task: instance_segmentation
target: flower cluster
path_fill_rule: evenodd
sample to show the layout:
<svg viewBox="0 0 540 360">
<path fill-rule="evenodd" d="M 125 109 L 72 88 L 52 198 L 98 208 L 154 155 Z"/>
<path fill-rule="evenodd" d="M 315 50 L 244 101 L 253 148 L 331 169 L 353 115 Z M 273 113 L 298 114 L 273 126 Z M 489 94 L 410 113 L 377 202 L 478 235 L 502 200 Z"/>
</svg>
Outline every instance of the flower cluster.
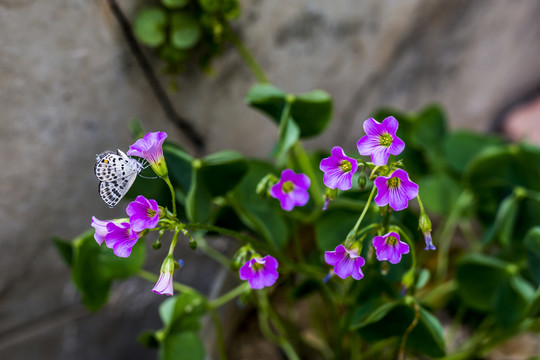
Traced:
<svg viewBox="0 0 540 360">
<path fill-rule="evenodd" d="M 156 201 L 147 199 L 141 195 L 127 206 L 126 211 L 130 219 L 105 220 L 105 221 L 92 217 L 92 221 L 91 226 L 95 228 L 94 238 L 100 246 L 104 241 L 107 247 L 112 249 L 115 255 L 119 257 L 129 257 L 133 247 L 146 229 L 151 229 L 157 226 L 159 219 L 159 208 Z"/>
<path fill-rule="evenodd" d="M 417 197 L 419 189 L 417 184 L 411 181 L 406 171 L 401 168 L 397 168 L 401 163 L 389 162 L 390 155 L 399 155 L 405 149 L 405 143 L 396 135 L 398 128 L 398 121 L 393 117 L 388 117 L 381 123 L 372 118 L 365 121 L 363 125 L 366 135 L 360 138 L 357 143 L 357 148 L 360 155 L 370 156 L 371 162 L 355 159 L 347 156 L 341 147 L 335 146 L 331 152 L 331 156 L 320 160 L 320 170 L 324 173 L 323 182 L 326 186 L 324 211 L 330 202 L 336 195 L 337 190 L 345 191 L 352 188 L 354 174 L 358 171 L 359 167 L 363 167 L 359 184 L 362 189 L 365 184 L 364 169 L 369 168 L 374 187 L 366 206 L 368 206 L 376 189 L 377 193 L 374 202 L 383 210 L 388 206 L 395 211 L 407 209 L 409 201 Z M 349 276 L 357 280 L 361 279 L 363 275 L 361 268 L 365 263 L 365 259 L 361 256 L 362 240 L 356 240 L 357 231 L 363 216 L 362 214 L 359 220 L 343 244 L 338 245 L 334 251 L 325 251 L 325 262 L 334 267 L 333 273 L 343 279 Z M 409 245 L 401 241 L 400 236 L 397 232 L 381 233 L 383 228 L 379 227 L 378 234 L 371 240 L 376 252 L 376 256 L 379 261 L 388 261 L 393 264 L 399 263 L 403 255 L 409 253 Z M 422 207 L 421 222 L 421 228 L 426 238 L 426 249 L 434 249 L 430 236 L 431 224 L 427 225 L 428 218 Z"/>
</svg>

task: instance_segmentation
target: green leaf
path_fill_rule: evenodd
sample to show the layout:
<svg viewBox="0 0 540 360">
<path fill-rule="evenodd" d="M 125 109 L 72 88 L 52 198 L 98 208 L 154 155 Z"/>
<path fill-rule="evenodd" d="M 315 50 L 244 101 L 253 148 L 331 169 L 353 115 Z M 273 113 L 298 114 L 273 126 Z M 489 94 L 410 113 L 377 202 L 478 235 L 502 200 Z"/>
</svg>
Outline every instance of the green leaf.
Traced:
<svg viewBox="0 0 540 360">
<path fill-rule="evenodd" d="M 497 210 L 499 203 L 517 187 L 540 191 L 540 150 L 534 147 L 523 144 L 512 144 L 514 145 L 487 148 L 471 162 L 464 175 L 464 182 L 473 192 L 477 199 L 479 218 L 488 224 L 492 222 Z M 524 210 L 520 214 L 515 228 L 522 231 L 517 236 L 524 236 L 527 229 L 537 224 L 537 219 L 540 212 L 540 206 L 537 202 L 531 203 L 524 201 Z"/>
<path fill-rule="evenodd" d="M 446 116 L 440 106 L 432 104 L 425 107 L 420 111 L 412 116 L 410 120 L 413 124 L 412 136 L 410 140 L 417 146 L 426 150 L 428 155 L 434 151 L 442 150 L 442 141 L 447 134 L 446 123 Z"/>
<path fill-rule="evenodd" d="M 536 291 L 536 292 L 533 299 L 529 305 L 527 309 L 526 313 L 528 317 L 538 317 L 540 314 L 540 286 Z"/>
<path fill-rule="evenodd" d="M 495 307 L 500 289 L 506 284 L 511 274 L 509 270 L 512 266 L 511 264 L 490 256 L 475 254 L 463 257 L 457 269 L 458 293 L 464 302 L 475 309 L 483 311 L 490 311 Z"/>
<path fill-rule="evenodd" d="M 167 166 L 170 179 L 176 190 L 181 190 L 186 196 L 191 186 L 192 174 L 192 164 L 193 158 L 181 148 L 171 143 L 165 143 L 163 146 L 163 151 Z"/>
<path fill-rule="evenodd" d="M 436 317 L 420 306 L 420 311 L 419 320 L 417 325 L 410 334 L 406 344 L 407 348 L 415 349 L 430 357 L 443 357 L 446 353 L 442 326 Z"/>
<path fill-rule="evenodd" d="M 199 222 L 204 223 L 209 219 L 212 205 L 212 196 L 206 188 L 205 186 L 199 184 L 198 179 L 198 168 L 193 168 L 191 186 L 186 198 L 186 215 L 191 222 Z"/>
<path fill-rule="evenodd" d="M 172 45 L 179 49 L 188 49 L 193 47 L 198 41 L 200 39 L 201 33 L 199 25 L 195 18 L 190 13 L 179 12 L 181 13 L 174 13 L 171 18 L 171 32 L 170 36 Z"/>
<path fill-rule="evenodd" d="M 431 175 L 419 178 L 418 182 L 420 194 L 422 200 L 429 213 L 433 212 L 439 215 L 448 215 L 453 208 L 453 205 L 460 194 L 461 190 L 457 183 L 449 176 L 443 173 Z"/>
<path fill-rule="evenodd" d="M 233 20 L 239 17 L 241 13 L 241 9 L 239 4 L 237 0 L 223 0 L 223 4 L 222 9 L 225 16 L 228 21 Z"/>
<path fill-rule="evenodd" d="M 145 253 L 144 241 L 140 239 L 133 248 L 131 255 L 127 258 L 120 258 L 115 256 L 111 249 L 97 244 L 93 236 L 95 230 L 91 229 L 73 241 L 73 249 L 72 280 L 81 293 L 83 302 L 88 309 L 92 311 L 96 311 L 105 304 L 108 298 L 110 287 L 113 280 L 126 278 L 136 274 L 140 269 L 144 263 Z"/>
<path fill-rule="evenodd" d="M 332 114 L 332 100 L 328 93 L 321 90 L 314 90 L 307 93 L 299 94 L 294 95 L 294 101 L 291 108 L 291 115 L 300 130 L 300 137 L 302 138 L 315 136 L 323 132 L 329 124 Z M 249 91 L 246 97 L 246 102 L 251 106 L 265 113 L 278 124 L 280 123 L 281 115 L 283 109 L 286 102 L 287 94 L 271 84 L 255 84 Z"/>
<path fill-rule="evenodd" d="M 537 226 L 530 229 L 525 237 L 524 244 L 527 251 L 527 259 L 532 278 L 535 280 L 536 285 L 540 286 L 540 227 Z"/>
<path fill-rule="evenodd" d="M 373 302 L 370 306 L 370 311 L 367 316 L 358 316 L 357 314 L 358 319 L 352 323 L 351 328 L 352 330 L 365 328 L 369 325 L 374 324 L 378 322 L 388 315 L 388 313 L 395 309 L 398 306 L 403 306 L 402 301 L 392 301 L 392 302 L 380 304 L 373 310 Z M 361 312 L 364 313 L 364 311 Z"/>
<path fill-rule="evenodd" d="M 166 337 L 162 342 L 159 354 L 159 359 L 164 360 L 204 360 L 204 345 L 199 335 L 195 332 L 181 332 Z"/>
<path fill-rule="evenodd" d="M 344 241 L 350 231 L 358 219 L 359 213 L 343 209 L 331 208 L 324 212 L 317 222 L 315 224 L 315 240 L 320 251 L 331 251 Z M 339 223 L 339 227 L 335 225 Z"/>
<path fill-rule="evenodd" d="M 498 137 L 466 131 L 457 131 L 451 133 L 446 137 L 443 145 L 445 157 L 450 168 L 460 174 L 462 174 L 474 157 L 489 147 L 501 145 L 503 141 Z"/>
<path fill-rule="evenodd" d="M 221 196 L 231 190 L 240 183 L 242 179 L 248 171 L 247 163 L 244 157 L 240 153 L 233 151 L 223 151 L 206 156 L 201 160 L 198 173 L 200 182 L 208 191 L 212 197 Z"/>
<path fill-rule="evenodd" d="M 71 242 L 65 240 L 58 237 L 55 237 L 52 239 L 60 255 L 67 265 L 71 267 L 73 263 L 73 248 Z"/>
<path fill-rule="evenodd" d="M 352 328 L 357 330 L 367 341 L 376 341 L 395 336 L 402 337 L 414 319 L 416 311 L 412 304 L 407 304 L 402 300 L 381 305 L 365 319 L 352 325 Z M 431 313 L 419 306 L 418 322 L 408 337 L 406 347 L 418 351 L 430 357 L 440 357 L 445 355 L 445 347 L 442 328 L 439 322 Z"/>
<path fill-rule="evenodd" d="M 200 4 L 204 11 L 214 13 L 212 12 L 217 12 L 220 8 L 222 0 L 199 0 L 199 4 Z"/>
<path fill-rule="evenodd" d="M 328 126 L 332 117 L 332 100 L 330 96 L 327 92 L 320 90 L 314 90 L 306 93 L 295 95 L 295 99 L 291 111 L 291 115 L 300 128 L 302 138 L 311 137 L 315 136 L 323 132 Z"/>
<path fill-rule="evenodd" d="M 276 199 L 263 199 L 255 193 L 257 185 L 261 179 L 269 173 L 273 173 L 274 169 L 272 166 L 262 161 L 248 160 L 249 171 L 227 200 L 245 225 L 255 232 L 260 235 L 270 244 L 277 248 L 283 248 L 286 244 L 288 233 L 286 224 L 281 215 L 282 211 Z"/>
<path fill-rule="evenodd" d="M 205 302 L 203 297 L 196 293 L 185 293 L 166 300 L 160 307 L 159 311 L 160 317 L 165 325 L 164 331 L 168 335 L 188 331 L 197 331 L 200 326 L 199 322 L 201 317 L 206 311 Z"/>
<path fill-rule="evenodd" d="M 507 247 L 511 242 L 514 228 L 518 212 L 518 207 L 520 199 L 514 192 L 502 201 L 499 207 L 493 224 L 485 234 L 483 241 L 485 243 L 490 243 L 493 239 L 498 238 L 503 246 Z"/>
<path fill-rule="evenodd" d="M 294 120 L 290 119 L 287 123 L 286 129 L 283 130 L 283 134 L 280 138 L 276 144 L 274 149 L 272 152 L 272 156 L 279 158 L 284 157 L 289 150 L 293 147 L 298 140 L 300 136 L 300 131 Z"/>
<path fill-rule="evenodd" d="M 185 5 L 189 3 L 190 0 L 161 0 L 162 4 L 166 7 L 170 9 L 178 9 L 185 6 Z"/>
<path fill-rule="evenodd" d="M 152 8 L 147 8 L 138 13 L 135 19 L 134 26 L 134 30 L 135 34 L 140 41 L 147 46 L 156 47 L 162 44 L 166 38 L 164 30 L 167 22 L 167 17 L 165 11 L 156 7 L 150 7 Z"/>
<path fill-rule="evenodd" d="M 519 276 L 514 276 L 508 280 L 499 290 L 494 313 L 497 320 L 503 326 L 510 326 L 516 323 L 523 318 L 529 305 L 532 301 L 534 297 L 534 290 L 529 283 Z"/>
<path fill-rule="evenodd" d="M 151 331 L 146 331 L 142 333 L 137 337 L 137 341 L 144 346 L 148 348 L 157 348 L 159 345 L 159 341 L 156 336 L 156 332 L 149 330 Z"/>
</svg>

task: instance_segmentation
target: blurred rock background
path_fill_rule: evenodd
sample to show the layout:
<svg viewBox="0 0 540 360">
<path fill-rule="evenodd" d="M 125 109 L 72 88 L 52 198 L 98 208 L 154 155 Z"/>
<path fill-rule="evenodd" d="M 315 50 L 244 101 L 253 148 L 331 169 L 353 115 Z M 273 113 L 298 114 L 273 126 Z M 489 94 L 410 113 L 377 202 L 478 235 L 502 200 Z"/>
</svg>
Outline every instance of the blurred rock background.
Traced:
<svg viewBox="0 0 540 360">
<path fill-rule="evenodd" d="M 156 310 L 162 298 L 149 292 L 153 285 L 137 279 L 114 286 L 109 306 L 95 315 L 84 310 L 69 279 L 69 273 L 50 241 L 53 235 L 70 239 L 89 228 L 92 214 L 104 219 L 121 215 L 124 205 L 110 211 L 97 195 L 97 182 L 92 171 L 96 153 L 109 149 L 126 149 L 132 142 L 128 129 L 129 120 L 137 117 L 148 131 L 163 130 L 195 154 L 195 148 L 176 125 L 165 116 L 132 54 L 106 0 L 0 0 L 0 147 L 1 160 L 0 183 L 0 352 L 2 359 L 146 359 L 155 355 L 135 342 L 136 335 L 145 329 L 161 327 Z M 334 98 L 334 120 L 326 134 L 307 143 L 309 148 L 339 145 L 351 149 L 362 133 L 362 121 L 377 107 L 388 105 L 411 112 L 430 102 L 439 102 L 445 107 L 452 126 L 488 131 L 501 109 L 540 85 L 540 1 L 536 0 L 435 0 L 341 0 L 337 1 L 307 0 L 242 0 L 243 15 L 233 25 L 275 85 L 289 92 L 301 92 L 321 87 Z M 255 79 L 232 48 L 214 62 L 214 77 L 191 71 L 179 77 L 179 92 L 169 94 L 178 113 L 189 121 L 204 137 L 207 153 L 232 148 L 248 156 L 267 156 L 277 135 L 275 125 L 244 105 L 243 98 Z M 183 247 L 185 265 L 177 279 L 210 292 L 219 267 Z M 130 20 L 142 2 L 117 1 Z M 161 254 L 151 258 L 147 270 L 158 272 Z M 154 67 L 159 73 L 160 63 L 154 59 Z"/>
</svg>

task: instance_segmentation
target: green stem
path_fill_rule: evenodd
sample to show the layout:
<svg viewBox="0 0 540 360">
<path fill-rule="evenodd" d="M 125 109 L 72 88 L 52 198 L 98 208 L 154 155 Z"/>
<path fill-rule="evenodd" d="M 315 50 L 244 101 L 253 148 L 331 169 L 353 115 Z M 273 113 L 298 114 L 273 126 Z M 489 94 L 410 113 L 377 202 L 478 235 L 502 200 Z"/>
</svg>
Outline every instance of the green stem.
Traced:
<svg viewBox="0 0 540 360">
<path fill-rule="evenodd" d="M 175 282 L 173 282 L 173 288 L 179 292 L 199 294 L 200 295 L 198 291 L 191 287 L 190 286 Z M 142 278 L 149 281 L 150 282 L 156 283 L 157 282 L 159 277 L 156 275 L 147 271 L 140 269 L 137 275 Z"/>
<path fill-rule="evenodd" d="M 375 192 L 376 191 L 376 187 L 374 185 L 370 194 L 363 210 L 360 216 L 350 233 L 352 233 L 356 234 L 361 223 L 364 217 L 367 212 L 368 208 L 369 208 Z"/>
<path fill-rule="evenodd" d="M 227 21 L 223 21 L 224 28 L 224 32 L 228 39 L 235 47 L 246 64 L 250 69 L 253 74 L 259 83 L 269 83 L 268 79 L 261 67 L 250 52 L 239 38 L 230 27 Z"/>
<path fill-rule="evenodd" d="M 247 282 L 243 282 L 243 283 L 228 292 L 217 298 L 209 302 L 210 307 L 215 308 L 217 308 L 223 305 L 237 297 L 245 292 L 249 289 L 249 283 Z"/>
<path fill-rule="evenodd" d="M 316 204 L 316 208 L 321 211 L 323 203 L 324 203 L 323 194 L 319 184 L 318 179 L 314 171 L 308 156 L 303 147 L 300 141 L 297 141 L 293 147 L 295 155 L 299 165 L 302 170 L 311 180 L 310 191 Z"/>
<path fill-rule="evenodd" d="M 413 320 L 403 335 L 400 345 L 399 350 L 398 360 L 404 360 L 405 358 L 405 348 L 408 336 L 416 326 L 418 322 L 420 310 L 418 305 L 415 301 L 414 304 L 415 314 Z"/>
<path fill-rule="evenodd" d="M 162 179 L 166 182 L 170 190 L 171 194 L 173 211 L 173 216 L 176 217 L 176 205 L 175 192 L 172 183 L 171 183 L 169 178 L 168 175 Z"/>
<path fill-rule="evenodd" d="M 460 220 L 460 216 L 464 209 L 470 206 L 472 202 L 472 195 L 468 190 L 464 190 L 459 196 L 453 206 L 439 237 L 439 242 L 440 246 L 438 252 L 438 260 L 435 277 L 438 281 L 445 277 L 448 269 L 449 251 L 450 249 L 451 239 L 457 227 Z"/>
<path fill-rule="evenodd" d="M 208 309 L 216 331 L 216 339 L 218 351 L 218 355 L 220 360 L 227 360 L 225 341 L 224 340 L 223 331 L 219 317 L 215 308 L 210 306 L 209 305 Z"/>
<path fill-rule="evenodd" d="M 215 249 L 208 245 L 206 241 L 203 236 L 196 236 L 197 238 L 197 243 L 200 250 L 220 264 L 225 268 L 230 268 L 230 262 L 229 258 L 225 256 L 221 253 L 215 250 Z"/>
<path fill-rule="evenodd" d="M 175 233 L 171 242 L 169 249 L 168 255 L 169 255 L 173 256 L 173 253 L 178 240 L 179 234 L 181 230 L 179 229 L 181 228 L 176 228 Z"/>
<path fill-rule="evenodd" d="M 289 360 L 299 360 L 299 357 L 290 343 L 287 339 L 286 331 L 280 320 L 278 315 L 274 313 L 269 304 L 268 300 L 264 291 L 257 291 L 258 300 L 261 307 L 261 313 L 265 314 L 266 320 L 271 319 L 275 327 L 280 334 L 281 335 L 275 336 L 274 334 L 270 337 L 277 341 L 278 345 L 282 348 Z"/>
</svg>

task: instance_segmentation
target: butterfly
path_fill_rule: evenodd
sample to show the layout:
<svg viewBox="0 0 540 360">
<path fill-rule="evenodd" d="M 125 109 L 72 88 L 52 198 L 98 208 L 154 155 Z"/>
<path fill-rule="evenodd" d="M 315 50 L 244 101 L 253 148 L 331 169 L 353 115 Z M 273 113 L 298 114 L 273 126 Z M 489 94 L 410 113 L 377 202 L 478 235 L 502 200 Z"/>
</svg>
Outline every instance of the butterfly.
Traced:
<svg viewBox="0 0 540 360">
<path fill-rule="evenodd" d="M 96 163 L 94 168 L 94 172 L 99 181 L 99 193 L 104 202 L 111 208 L 117 205 L 133 184 L 137 176 L 143 168 L 143 165 L 136 160 L 127 156 L 123 151 L 117 149 L 117 153 L 110 151 L 104 152 L 96 156 Z"/>
</svg>

